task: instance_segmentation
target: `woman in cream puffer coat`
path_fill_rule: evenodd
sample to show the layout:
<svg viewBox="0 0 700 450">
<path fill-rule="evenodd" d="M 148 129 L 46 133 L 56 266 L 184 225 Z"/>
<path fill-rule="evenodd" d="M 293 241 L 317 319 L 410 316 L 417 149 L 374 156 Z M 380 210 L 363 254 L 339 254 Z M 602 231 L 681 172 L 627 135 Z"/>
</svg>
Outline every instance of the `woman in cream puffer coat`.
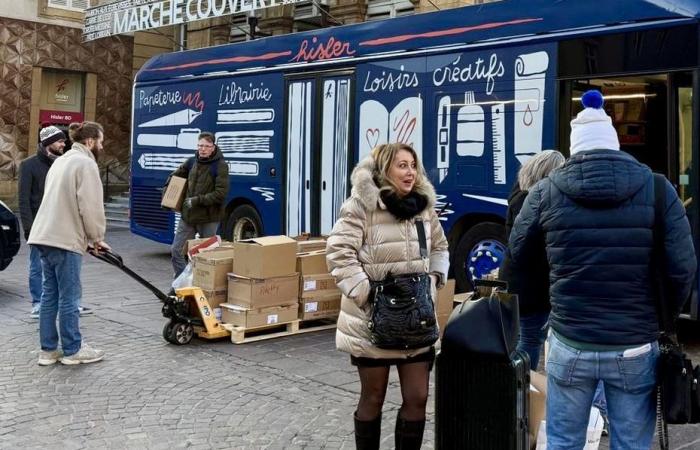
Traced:
<svg viewBox="0 0 700 450">
<path fill-rule="evenodd" d="M 435 351 L 432 347 L 409 350 L 388 350 L 376 348 L 371 342 L 368 322 L 370 315 L 370 280 L 382 281 L 390 274 L 396 275 L 428 271 L 431 276 L 434 300 L 436 292 L 446 281 L 449 264 L 448 244 L 434 208 L 436 195 L 413 149 L 405 144 L 385 144 L 375 148 L 369 156 L 361 161 L 354 170 L 351 179 L 353 187 L 351 197 L 345 202 L 327 243 L 327 264 L 342 293 L 341 309 L 336 336 L 336 344 L 339 350 L 351 353 L 351 363 L 358 367 L 362 388 L 361 396 L 355 416 L 355 432 L 357 449 L 377 449 L 379 444 L 382 407 L 386 391 L 390 366 L 396 364 L 400 376 L 403 401 L 396 424 L 396 448 L 420 448 L 424 429 L 429 375 Z M 429 265 L 421 259 L 415 219 L 421 219 L 426 230 L 427 248 L 429 252 Z"/>
</svg>

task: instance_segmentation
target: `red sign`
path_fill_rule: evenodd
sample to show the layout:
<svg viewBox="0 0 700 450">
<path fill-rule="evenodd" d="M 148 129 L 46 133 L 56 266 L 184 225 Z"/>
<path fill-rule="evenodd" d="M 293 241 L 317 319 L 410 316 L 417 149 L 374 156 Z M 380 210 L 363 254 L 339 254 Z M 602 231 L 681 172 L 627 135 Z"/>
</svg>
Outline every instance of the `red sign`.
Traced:
<svg viewBox="0 0 700 450">
<path fill-rule="evenodd" d="M 82 122 L 84 118 L 83 114 L 79 112 L 58 111 L 50 110 L 40 110 L 40 116 L 39 120 L 40 124 L 48 123 L 55 124 L 69 124 L 75 122 Z"/>
</svg>

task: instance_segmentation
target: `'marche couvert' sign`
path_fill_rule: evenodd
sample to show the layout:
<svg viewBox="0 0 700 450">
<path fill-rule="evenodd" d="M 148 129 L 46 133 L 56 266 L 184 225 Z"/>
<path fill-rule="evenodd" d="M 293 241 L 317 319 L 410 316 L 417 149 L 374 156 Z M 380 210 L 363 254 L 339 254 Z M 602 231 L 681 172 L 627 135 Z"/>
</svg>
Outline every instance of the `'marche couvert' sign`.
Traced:
<svg viewBox="0 0 700 450">
<path fill-rule="evenodd" d="M 85 22 L 83 34 L 83 40 L 88 41 L 112 35 L 144 30 L 210 18 L 247 12 L 287 4 L 292 4 L 305 0 L 123 0 L 87 9 L 85 15 Z"/>
</svg>

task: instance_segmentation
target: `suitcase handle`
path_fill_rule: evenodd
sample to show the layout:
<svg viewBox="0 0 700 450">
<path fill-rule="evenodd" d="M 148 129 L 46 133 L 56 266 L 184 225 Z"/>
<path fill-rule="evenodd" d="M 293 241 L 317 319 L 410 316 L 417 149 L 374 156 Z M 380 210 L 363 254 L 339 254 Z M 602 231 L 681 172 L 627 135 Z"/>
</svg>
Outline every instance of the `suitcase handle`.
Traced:
<svg viewBox="0 0 700 450">
<path fill-rule="evenodd" d="M 503 280 L 498 280 L 478 279 L 474 279 L 473 282 L 475 287 L 489 287 L 500 288 L 506 291 L 508 290 L 508 282 Z"/>
</svg>

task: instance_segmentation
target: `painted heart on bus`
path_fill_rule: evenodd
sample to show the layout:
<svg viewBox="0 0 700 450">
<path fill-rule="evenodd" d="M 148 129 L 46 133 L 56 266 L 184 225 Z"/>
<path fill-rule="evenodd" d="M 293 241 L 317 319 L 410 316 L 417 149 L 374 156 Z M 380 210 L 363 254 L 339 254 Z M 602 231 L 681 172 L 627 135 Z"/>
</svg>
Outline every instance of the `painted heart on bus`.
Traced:
<svg viewBox="0 0 700 450">
<path fill-rule="evenodd" d="M 381 134 L 379 129 L 375 128 L 371 129 L 366 130 L 366 136 L 367 144 L 368 142 L 370 148 L 374 148 L 378 144 L 380 137 Z"/>
</svg>

